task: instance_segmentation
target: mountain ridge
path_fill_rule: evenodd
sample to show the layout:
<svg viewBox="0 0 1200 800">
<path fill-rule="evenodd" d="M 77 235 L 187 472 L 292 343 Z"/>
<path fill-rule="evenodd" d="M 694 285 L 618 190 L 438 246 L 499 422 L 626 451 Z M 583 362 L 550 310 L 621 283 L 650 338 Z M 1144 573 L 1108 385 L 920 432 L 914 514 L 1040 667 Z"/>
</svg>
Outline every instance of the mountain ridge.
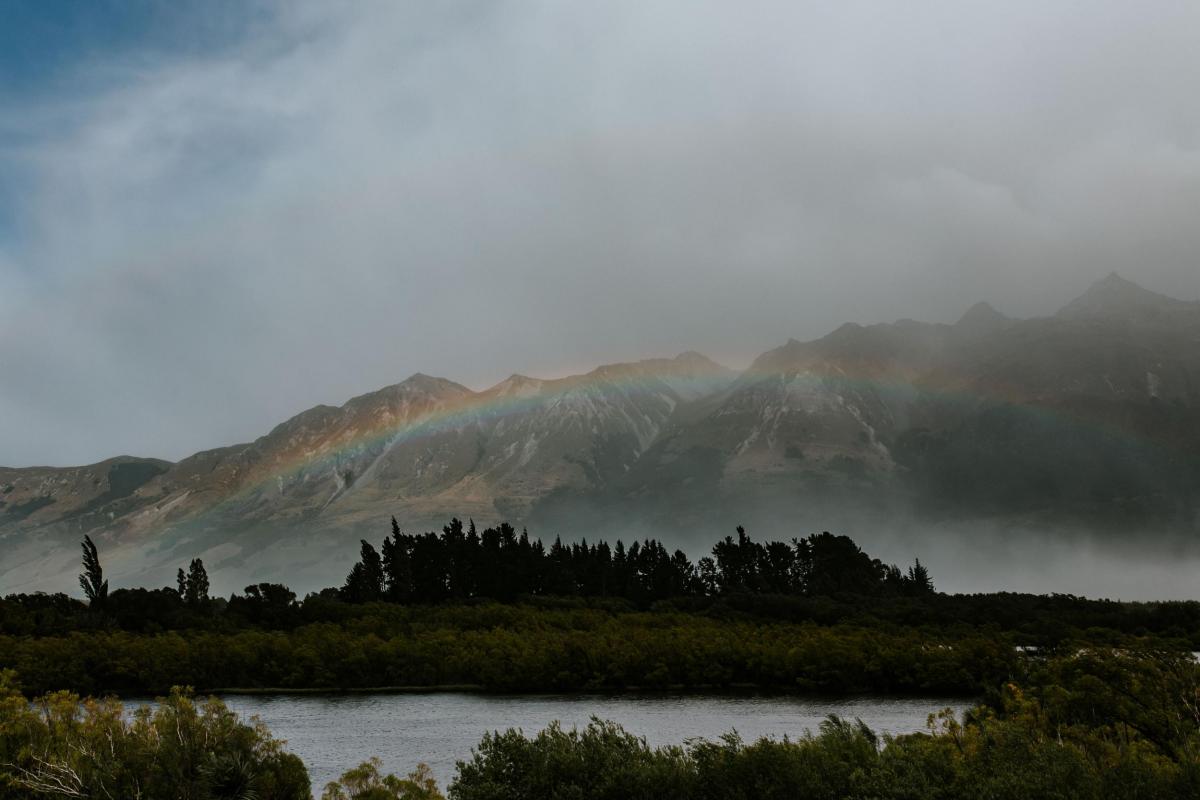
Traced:
<svg viewBox="0 0 1200 800">
<path fill-rule="evenodd" d="M 516 374 L 480 391 L 423 372 L 334 406 L 318 405 L 293 415 L 253 441 L 198 452 L 176 462 L 122 456 L 82 467 L 0 468 L 0 542 L 19 554 L 0 562 L 0 586 L 54 578 L 79 536 L 86 532 L 130 553 L 130 572 L 159 570 L 178 552 L 202 550 L 228 567 L 259 575 L 300 540 L 339 540 L 375 529 L 393 513 L 408 526 L 431 526 L 453 514 L 549 526 L 609 527 L 635 517 L 650 529 L 685 529 L 788 508 L 896 507 L 937 519 L 1004 513 L 1044 518 L 1129 519 L 1192 531 L 1200 524 L 1200 336 L 1200 304 L 1165 297 L 1110 274 L 1049 317 L 1012 320 L 985 303 L 974 304 L 954 325 L 907 320 L 869 325 L 848 323 L 815 340 L 789 339 L 737 373 L 696 352 L 600 366 L 586 373 L 545 380 Z M 38 546 L 59 555 L 41 559 Z"/>
</svg>

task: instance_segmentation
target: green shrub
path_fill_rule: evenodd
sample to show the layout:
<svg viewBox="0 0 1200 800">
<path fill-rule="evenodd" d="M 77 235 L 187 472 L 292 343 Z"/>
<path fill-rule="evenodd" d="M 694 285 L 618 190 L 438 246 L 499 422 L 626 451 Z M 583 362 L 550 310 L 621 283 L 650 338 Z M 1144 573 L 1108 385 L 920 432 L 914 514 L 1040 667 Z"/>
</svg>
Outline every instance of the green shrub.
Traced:
<svg viewBox="0 0 1200 800">
<path fill-rule="evenodd" d="M 377 758 L 373 758 L 343 774 L 339 780 L 327 784 L 322 795 L 322 800 L 444 800 L 444 796 L 440 793 L 428 767 L 421 763 L 405 779 L 392 774 L 383 775 L 380 771 L 381 761 Z"/>
<path fill-rule="evenodd" d="M 51 693 L 30 703 L 16 690 L 11 673 L 0 676 L 0 798 L 7 800 L 60 797 L 113 798 L 178 798 L 182 800 L 310 800 L 310 785 L 305 767 L 297 757 L 286 752 L 261 724 L 246 725 L 216 698 L 197 704 L 185 690 L 174 690 L 153 709 L 143 706 L 129 715 L 117 699 L 85 700 L 66 692 Z"/>
</svg>

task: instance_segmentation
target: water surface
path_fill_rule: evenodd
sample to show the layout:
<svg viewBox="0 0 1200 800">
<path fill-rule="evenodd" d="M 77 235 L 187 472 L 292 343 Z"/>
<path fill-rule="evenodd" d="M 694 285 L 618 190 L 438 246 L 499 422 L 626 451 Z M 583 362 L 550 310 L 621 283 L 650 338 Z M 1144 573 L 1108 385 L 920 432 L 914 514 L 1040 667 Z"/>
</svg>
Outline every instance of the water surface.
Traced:
<svg viewBox="0 0 1200 800">
<path fill-rule="evenodd" d="M 429 764 L 443 789 L 454 774 L 456 760 L 468 758 L 485 731 L 519 728 L 532 735 L 557 719 L 565 728 L 585 726 L 592 715 L 612 720 L 654 745 L 677 744 L 694 737 L 715 738 L 734 728 L 748 741 L 764 736 L 797 736 L 817 727 L 828 714 L 861 719 L 878 733 L 900 734 L 925 729 L 927 716 L 948 707 L 960 712 L 971 704 L 963 698 L 891 698 L 879 697 L 825 698 L 747 695 L 564 695 L 502 696 L 461 693 L 429 694 L 272 695 L 231 695 L 223 698 L 239 715 L 257 715 L 306 763 L 317 796 L 325 783 L 372 755 L 380 757 L 387 771 L 406 773 L 420 761 Z"/>
</svg>

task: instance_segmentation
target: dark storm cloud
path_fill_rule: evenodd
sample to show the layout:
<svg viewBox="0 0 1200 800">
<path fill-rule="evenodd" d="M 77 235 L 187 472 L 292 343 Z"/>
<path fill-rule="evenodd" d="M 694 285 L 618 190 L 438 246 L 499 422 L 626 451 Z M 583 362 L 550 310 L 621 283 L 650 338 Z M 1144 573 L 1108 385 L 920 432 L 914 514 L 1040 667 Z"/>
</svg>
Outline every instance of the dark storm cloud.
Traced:
<svg viewBox="0 0 1200 800">
<path fill-rule="evenodd" d="M 89 61 L 89 91 L 31 99 L 0 111 L 7 174 L 20 164 L 17 223 L 0 232 L 0 464 L 77 463 L 123 452 L 169 457 L 252 437 L 294 412 L 396 381 L 420 369 L 481 387 L 514 371 L 552 374 L 609 361 L 697 349 L 737 364 L 788 337 L 816 337 L 844 321 L 951 320 L 980 298 L 1013 315 L 1046 314 L 1110 270 L 1177 297 L 1200 296 L 1200 195 L 1199 8 L 1190 3 L 907 3 L 522 3 L 504 4 L 283 4 L 249 40 L 203 54 Z"/>
</svg>

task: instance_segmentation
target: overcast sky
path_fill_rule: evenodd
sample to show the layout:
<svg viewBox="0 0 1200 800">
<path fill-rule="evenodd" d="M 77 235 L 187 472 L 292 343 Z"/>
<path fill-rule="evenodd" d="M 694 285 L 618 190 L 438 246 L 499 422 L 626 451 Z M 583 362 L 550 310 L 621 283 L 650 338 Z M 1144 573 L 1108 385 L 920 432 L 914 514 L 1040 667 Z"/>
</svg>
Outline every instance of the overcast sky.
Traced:
<svg viewBox="0 0 1200 800">
<path fill-rule="evenodd" d="M 75 464 L 124 453 L 177 459 L 196 450 L 248 440 L 311 404 L 336 403 L 423 370 L 479 389 L 514 372 L 551 376 L 616 361 L 696 349 L 737 366 L 789 338 L 816 338 L 844 321 L 953 320 L 978 299 L 1017 317 L 1049 313 L 1111 270 L 1175 297 L 1200 297 L 1200 4 L 1193 2 L 820 3 L 580 2 L 49 3 L 13 0 L 0 29 L 0 465 Z"/>
</svg>

